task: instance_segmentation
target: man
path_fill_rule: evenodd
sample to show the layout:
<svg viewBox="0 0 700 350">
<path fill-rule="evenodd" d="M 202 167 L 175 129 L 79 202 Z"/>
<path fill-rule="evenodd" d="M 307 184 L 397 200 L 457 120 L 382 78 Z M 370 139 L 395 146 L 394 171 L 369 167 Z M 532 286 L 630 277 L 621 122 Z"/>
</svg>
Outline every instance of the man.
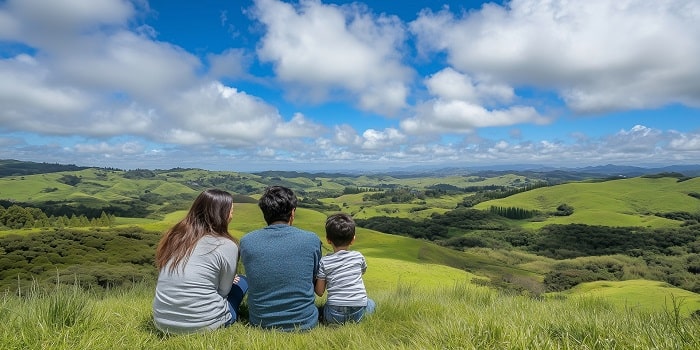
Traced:
<svg viewBox="0 0 700 350">
<path fill-rule="evenodd" d="M 292 226 L 297 204 L 297 198 L 291 189 L 280 186 L 267 187 L 258 204 L 268 226 L 248 233 L 241 240 L 241 257 L 249 283 L 248 296 L 249 320 L 252 325 L 288 331 L 310 329 L 318 325 L 318 310 L 315 305 L 314 284 L 321 254 L 321 241 L 316 234 Z"/>
</svg>

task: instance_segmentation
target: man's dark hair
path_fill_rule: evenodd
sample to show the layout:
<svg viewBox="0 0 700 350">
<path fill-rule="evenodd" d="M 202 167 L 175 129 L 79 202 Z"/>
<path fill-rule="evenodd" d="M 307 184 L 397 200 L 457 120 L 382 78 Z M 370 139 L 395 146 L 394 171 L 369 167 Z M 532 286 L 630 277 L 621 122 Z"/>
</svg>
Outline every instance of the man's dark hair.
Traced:
<svg viewBox="0 0 700 350">
<path fill-rule="evenodd" d="M 258 205 L 262 212 L 265 220 L 268 225 L 274 222 L 279 221 L 289 222 L 292 212 L 297 206 L 297 198 L 291 189 L 281 186 L 271 186 L 266 188 L 263 194 L 259 200 Z"/>
<path fill-rule="evenodd" d="M 355 236 L 355 223 L 353 219 L 349 214 L 339 213 L 330 216 L 327 218 L 325 226 L 326 234 L 326 238 L 332 242 L 336 246 L 346 246 L 350 244 Z"/>
</svg>

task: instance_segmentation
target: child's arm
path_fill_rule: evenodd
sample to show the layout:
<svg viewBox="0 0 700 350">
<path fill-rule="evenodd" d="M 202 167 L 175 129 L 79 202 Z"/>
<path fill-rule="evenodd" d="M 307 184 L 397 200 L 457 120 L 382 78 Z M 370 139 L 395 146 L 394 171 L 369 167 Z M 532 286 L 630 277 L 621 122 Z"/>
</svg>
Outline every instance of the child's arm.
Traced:
<svg viewBox="0 0 700 350">
<path fill-rule="evenodd" d="M 326 280 L 324 279 L 317 279 L 315 285 L 315 292 L 320 298 L 324 294 L 326 286 Z"/>
</svg>

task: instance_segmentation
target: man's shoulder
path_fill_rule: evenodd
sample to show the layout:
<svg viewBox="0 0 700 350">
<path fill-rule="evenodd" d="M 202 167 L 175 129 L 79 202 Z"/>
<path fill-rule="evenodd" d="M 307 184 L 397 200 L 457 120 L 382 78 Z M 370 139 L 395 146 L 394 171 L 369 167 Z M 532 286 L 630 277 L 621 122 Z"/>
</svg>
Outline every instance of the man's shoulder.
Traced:
<svg viewBox="0 0 700 350">
<path fill-rule="evenodd" d="M 293 234 L 294 235 L 299 239 L 300 238 L 314 240 L 319 240 L 320 242 L 320 238 L 313 232 L 306 230 L 293 226 L 289 226 L 287 229 L 289 233 Z"/>
<path fill-rule="evenodd" d="M 250 240 L 254 240 L 256 236 L 259 236 L 260 234 L 261 229 L 257 229 L 259 230 L 254 230 L 249 232 L 245 234 L 241 237 L 240 242 L 241 244 L 245 244 L 243 243 Z"/>
<path fill-rule="evenodd" d="M 320 239 L 314 232 L 297 228 L 297 230 L 301 232 L 303 234 L 316 239 Z"/>
<path fill-rule="evenodd" d="M 297 239 L 307 239 L 315 241 L 320 241 L 320 238 L 313 232 L 301 229 L 297 227 L 293 226 L 288 226 L 283 228 L 285 234 L 291 234 L 295 235 Z M 241 239 L 240 241 L 242 245 L 246 241 L 259 239 L 263 239 L 266 229 L 262 228 L 246 233 Z"/>
</svg>

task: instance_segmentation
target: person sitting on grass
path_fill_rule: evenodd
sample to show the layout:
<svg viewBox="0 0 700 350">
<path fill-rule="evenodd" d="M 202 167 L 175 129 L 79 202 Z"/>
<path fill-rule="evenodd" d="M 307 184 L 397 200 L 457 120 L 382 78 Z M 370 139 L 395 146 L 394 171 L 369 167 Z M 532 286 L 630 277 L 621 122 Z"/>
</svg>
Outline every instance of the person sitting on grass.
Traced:
<svg viewBox="0 0 700 350">
<path fill-rule="evenodd" d="M 328 294 L 326 303 L 322 312 L 324 324 L 340 324 L 350 321 L 359 322 L 364 315 L 373 313 L 376 307 L 375 301 L 368 298 L 362 276 L 366 272 L 367 266 L 364 256 L 360 252 L 347 250 L 355 240 L 355 223 L 351 216 L 340 212 L 327 218 L 325 226 L 327 239 L 335 251 L 321 258 L 315 286 L 315 293 L 321 297 L 326 289 Z"/>
<path fill-rule="evenodd" d="M 249 324 L 263 328 L 284 331 L 307 331 L 317 326 L 319 315 L 315 303 L 314 282 L 321 256 L 321 241 L 315 233 L 292 226 L 295 218 L 298 199 L 291 189 L 281 186 L 271 186 L 266 189 L 257 203 L 268 226 L 248 233 L 241 238 L 241 260 L 244 265 L 249 284 L 247 304 L 249 313 Z"/>
<path fill-rule="evenodd" d="M 247 282 L 244 276 L 236 275 L 239 253 L 238 241 L 228 233 L 228 225 L 231 220 L 233 211 L 233 198 L 230 193 L 216 189 L 208 189 L 200 194 L 195 200 L 185 218 L 166 231 L 159 243 L 155 255 L 155 260 L 159 273 L 152 307 L 155 326 L 164 333 L 189 333 L 206 330 L 210 330 L 229 325 L 236 321 L 240 305 L 247 290 Z"/>
</svg>

